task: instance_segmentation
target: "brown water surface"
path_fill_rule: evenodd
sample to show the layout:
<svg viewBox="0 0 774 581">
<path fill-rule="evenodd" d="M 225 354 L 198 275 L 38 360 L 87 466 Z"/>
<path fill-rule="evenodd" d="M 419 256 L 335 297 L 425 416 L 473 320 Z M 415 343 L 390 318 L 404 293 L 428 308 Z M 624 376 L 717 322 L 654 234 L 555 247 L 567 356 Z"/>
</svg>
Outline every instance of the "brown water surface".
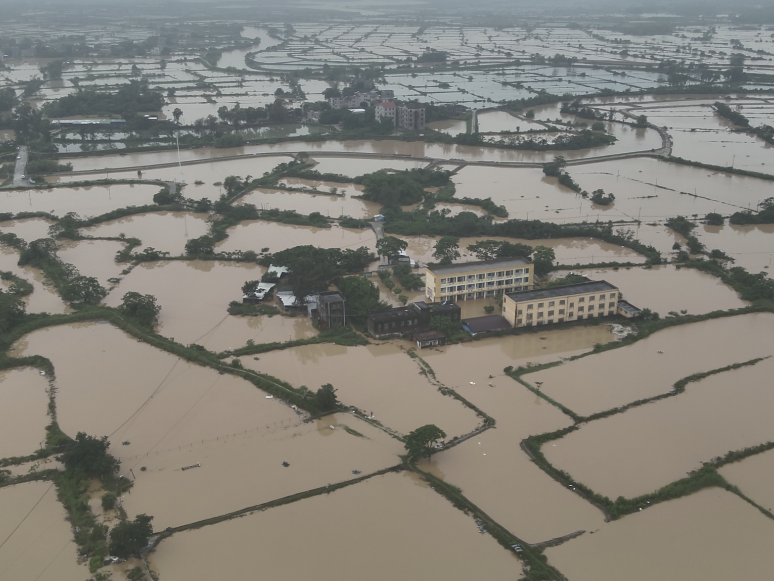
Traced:
<svg viewBox="0 0 774 581">
<path fill-rule="evenodd" d="M 469 432 L 482 422 L 473 412 L 449 396 L 442 395 L 420 371 L 419 365 L 402 349 L 403 343 L 386 342 L 362 347 L 348 347 L 329 344 L 309 345 L 263 354 L 257 362 L 251 357 L 243 357 L 242 362 L 246 367 L 284 379 L 296 387 L 305 385 L 314 391 L 327 382 L 337 388 L 339 400 L 346 404 L 374 414 L 376 420 L 388 427 L 404 434 L 428 423 L 436 424 L 451 437 Z"/>
<path fill-rule="evenodd" d="M 735 260 L 734 265 L 744 267 L 751 273 L 768 272 L 771 277 L 774 257 L 774 224 L 769 224 L 738 226 L 728 224 L 724 226 L 713 226 L 703 225 L 693 231 L 700 240 L 709 249 L 718 249 L 722 250 Z"/>
<path fill-rule="evenodd" d="M 0 488 L 0 538 L 5 539 L 0 550 L 0 581 L 82 581 L 89 577 L 88 567 L 77 564 L 77 548 L 69 525 L 65 519 L 67 515 L 61 504 L 57 501 L 56 490 L 51 482 L 39 481 Z"/>
<path fill-rule="evenodd" d="M 604 280 L 618 287 L 626 300 L 641 308 L 648 308 L 664 316 L 671 311 L 677 312 L 685 310 L 690 314 L 702 314 L 714 311 L 740 308 L 749 304 L 740 299 L 735 291 L 720 281 L 717 277 L 689 268 L 678 269 L 671 265 L 662 265 L 649 268 L 636 268 L 574 271 L 593 280 Z M 566 273 L 557 273 L 560 277 Z"/>
<path fill-rule="evenodd" d="M 545 549 L 549 562 L 574 581 L 613 581 L 694 580 L 710 581 L 730 579 L 768 579 L 774 564 L 774 554 L 770 549 L 774 542 L 774 523 L 737 496 L 717 488 L 710 488 L 689 496 L 657 505 L 644 511 L 604 525 L 597 530 L 554 548 Z"/>
<path fill-rule="evenodd" d="M 141 184 L 118 184 L 109 186 L 93 186 L 70 188 L 53 188 L 45 190 L 7 191 L 0 194 L 0 204 L 6 212 L 46 212 L 61 216 L 69 212 L 76 212 L 82 217 L 97 216 L 123 207 L 153 204 L 153 195 L 157 193 L 161 186 Z M 84 176 L 78 176 L 74 181 L 84 180 Z M 86 176 L 86 179 L 97 179 L 92 176 Z"/>
<path fill-rule="evenodd" d="M 8 247 L 0 246 L 0 270 L 9 271 L 31 283 L 34 289 L 32 294 L 23 298 L 27 306 L 27 312 L 39 312 L 62 313 L 70 309 L 52 287 L 48 285 L 42 271 L 28 266 L 18 267 L 19 254 Z"/>
<path fill-rule="evenodd" d="M 48 382 L 36 368 L 22 368 L 12 370 L 0 371 L 0 458 L 29 455 L 41 447 L 46 435 L 45 428 L 49 421 L 47 414 L 48 398 Z"/>
<path fill-rule="evenodd" d="M 316 211 L 327 217 L 337 218 L 342 215 L 360 219 L 371 219 L 374 215 L 379 213 L 380 205 L 353 198 L 348 192 L 345 196 L 313 194 L 275 189 L 266 189 L 262 188 L 253 191 L 241 199 L 239 203 L 250 203 L 259 208 L 286 210 L 294 210 L 302 214 L 309 214 Z M 328 187 L 319 182 L 310 182 L 303 184 L 296 182 L 293 187 L 312 187 L 324 191 L 329 191 Z"/>
<path fill-rule="evenodd" d="M 588 415 L 670 391 L 675 382 L 694 373 L 713 369 L 771 354 L 774 337 L 774 315 L 767 313 L 756 313 L 723 318 L 667 328 L 628 346 L 565 363 L 561 366 L 526 375 L 524 379 L 533 385 L 542 381 L 542 391 L 554 399 L 580 415 Z"/>
<path fill-rule="evenodd" d="M 64 262 L 74 265 L 82 275 L 96 278 L 104 286 L 109 286 L 107 280 L 119 276 L 122 270 L 126 268 L 126 264 L 115 263 L 115 254 L 124 249 L 125 244 L 115 241 L 85 241 L 68 241 L 60 244 L 58 255 Z"/>
<path fill-rule="evenodd" d="M 33 218 L 10 221 L 0 223 L 0 231 L 6 233 L 10 232 L 28 242 L 48 237 L 48 229 L 53 223 L 46 220 Z"/>
<path fill-rule="evenodd" d="M 161 251 L 170 252 L 173 256 L 183 254 L 185 245 L 188 240 L 208 234 L 207 214 L 196 214 L 184 212 L 162 212 L 130 216 L 82 229 L 82 234 L 87 236 L 108 237 L 118 237 L 123 233 L 127 238 L 134 237 L 139 238 L 142 243 L 137 252 L 149 246 Z"/>
<path fill-rule="evenodd" d="M 260 343 L 306 338 L 317 334 L 308 317 L 288 317 L 279 315 L 250 317 L 228 315 L 227 308 L 231 301 L 242 301 L 242 285 L 249 280 L 259 280 L 265 269 L 254 264 L 211 261 L 172 261 L 139 264 L 104 301 L 110 306 L 118 306 L 126 292 L 132 291 L 155 296 L 161 308 L 159 320 L 159 332 L 184 344 L 195 343 L 216 351 L 243 346 L 250 340 Z"/>
<path fill-rule="evenodd" d="M 702 464 L 731 450 L 739 450 L 773 440 L 774 430 L 769 411 L 774 403 L 774 392 L 771 388 L 771 378 L 774 371 L 774 359 L 768 359 L 756 365 L 708 377 L 697 383 L 689 383 L 684 394 L 583 425 L 580 429 L 544 447 L 544 453 L 550 462 L 598 492 L 611 498 L 622 496 L 630 498 L 651 492 L 685 476 L 686 472 L 701 468 Z M 774 345 L 769 349 L 774 355 Z"/>
<path fill-rule="evenodd" d="M 167 581 L 203 581 L 221 577 L 236 581 L 259 578 L 293 581 L 305 578 L 327 581 L 365 577 L 375 581 L 403 578 L 458 580 L 477 578 L 511 580 L 521 575 L 519 561 L 496 543 L 489 535 L 480 535 L 472 519 L 455 508 L 423 482 L 407 474 L 380 476 L 338 491 L 192 531 L 176 534 L 164 540 L 151 556 L 150 564 Z M 298 547 L 303 547 L 303 558 L 298 558 Z M 336 564 L 320 568 L 320 563 Z"/>
<path fill-rule="evenodd" d="M 769 511 L 774 513 L 774 449 L 754 456 L 741 461 L 724 466 L 719 471 L 730 483 L 740 488 L 742 493 Z"/>
</svg>

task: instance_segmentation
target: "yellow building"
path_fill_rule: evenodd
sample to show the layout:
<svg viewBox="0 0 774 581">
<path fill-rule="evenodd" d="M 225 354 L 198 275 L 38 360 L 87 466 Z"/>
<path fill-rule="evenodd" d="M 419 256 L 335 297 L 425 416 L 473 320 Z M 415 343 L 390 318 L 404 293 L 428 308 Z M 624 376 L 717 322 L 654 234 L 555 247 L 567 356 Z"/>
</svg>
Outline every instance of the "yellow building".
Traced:
<svg viewBox="0 0 774 581">
<path fill-rule="evenodd" d="M 616 315 L 618 308 L 618 288 L 605 281 L 591 281 L 582 283 L 549 288 L 510 293 L 504 296 L 502 316 L 514 327 L 525 327 L 573 321 L 596 317 Z"/>
<path fill-rule="evenodd" d="M 512 258 L 510 259 L 472 262 L 457 264 L 441 265 L 426 269 L 426 298 L 431 302 L 448 300 L 456 301 L 497 296 L 519 290 L 528 290 L 533 284 L 533 263 L 523 258 Z"/>
</svg>

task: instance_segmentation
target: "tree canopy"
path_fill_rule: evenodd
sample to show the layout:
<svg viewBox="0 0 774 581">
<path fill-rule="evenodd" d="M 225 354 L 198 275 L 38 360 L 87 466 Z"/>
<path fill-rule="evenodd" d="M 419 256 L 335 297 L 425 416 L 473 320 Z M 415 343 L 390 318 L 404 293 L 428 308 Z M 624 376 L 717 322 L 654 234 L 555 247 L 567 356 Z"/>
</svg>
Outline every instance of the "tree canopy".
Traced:
<svg viewBox="0 0 774 581">
<path fill-rule="evenodd" d="M 400 252 L 405 250 L 409 246 L 407 241 L 391 236 L 386 236 L 376 242 L 377 254 L 380 256 L 388 257 L 397 255 Z"/>
<path fill-rule="evenodd" d="M 479 260 L 489 260 L 511 258 L 521 257 L 528 258 L 533 254 L 533 247 L 523 244 L 504 241 L 487 240 L 483 240 L 468 246 L 467 249 L 475 254 Z"/>
<path fill-rule="evenodd" d="M 433 257 L 438 260 L 442 264 L 449 264 L 461 256 L 459 252 L 459 238 L 452 236 L 444 236 L 436 242 Z"/>
<path fill-rule="evenodd" d="M 534 252 L 533 258 L 535 275 L 540 276 L 546 275 L 552 270 L 555 258 L 556 258 L 554 250 L 551 248 L 543 246 L 536 246 Z"/>
<path fill-rule="evenodd" d="M 337 284 L 339 291 L 346 300 L 346 311 L 348 320 L 353 320 L 361 324 L 365 323 L 368 312 L 388 308 L 390 306 L 380 300 L 380 292 L 378 288 L 367 279 L 361 276 L 350 276 L 341 278 Z"/>
<path fill-rule="evenodd" d="M 315 395 L 315 403 L 320 411 L 332 411 L 337 409 L 340 405 L 336 395 L 336 389 L 329 383 L 321 386 L 317 391 Z"/>
<path fill-rule="evenodd" d="M 87 435 L 83 432 L 78 432 L 75 439 L 69 442 L 62 456 L 62 460 L 67 470 L 79 470 L 90 476 L 96 477 L 113 474 L 118 471 L 120 462 L 108 452 L 110 444 L 106 435 L 100 438 Z"/>
<path fill-rule="evenodd" d="M 153 529 L 151 523 L 154 517 L 143 514 L 139 514 L 133 521 L 124 521 L 115 526 L 110 533 L 110 554 L 122 558 L 128 558 L 137 554 L 140 550 L 148 545 L 149 538 L 153 533 Z"/>
<path fill-rule="evenodd" d="M 152 328 L 158 321 L 158 316 L 161 310 L 161 306 L 157 304 L 157 300 L 155 296 L 148 294 L 141 294 L 136 292 L 130 291 L 123 296 L 122 303 L 118 308 L 119 311 L 133 318 L 144 326 Z"/>
<path fill-rule="evenodd" d="M 430 457 L 438 441 L 443 439 L 447 436 L 445 432 L 433 424 L 428 424 L 414 430 L 406 436 L 404 445 L 410 456 L 414 458 Z"/>
</svg>

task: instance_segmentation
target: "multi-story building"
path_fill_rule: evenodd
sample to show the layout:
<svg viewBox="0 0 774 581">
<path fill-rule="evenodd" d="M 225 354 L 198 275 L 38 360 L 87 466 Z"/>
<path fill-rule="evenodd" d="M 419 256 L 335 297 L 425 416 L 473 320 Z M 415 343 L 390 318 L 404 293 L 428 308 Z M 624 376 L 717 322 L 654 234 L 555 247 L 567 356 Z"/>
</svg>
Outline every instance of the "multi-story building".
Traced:
<svg viewBox="0 0 774 581">
<path fill-rule="evenodd" d="M 603 280 L 539 289 L 509 293 L 504 296 L 502 315 L 514 328 L 535 326 L 573 321 L 618 314 L 618 288 Z"/>
<path fill-rule="evenodd" d="M 532 262 L 524 258 L 505 259 L 435 266 L 426 270 L 426 296 L 429 301 L 456 301 L 497 296 L 519 290 L 527 290 L 533 286 L 533 269 Z"/>
<path fill-rule="evenodd" d="M 386 118 L 392 121 L 393 126 L 396 126 L 397 112 L 397 108 L 395 103 L 391 101 L 386 102 L 378 103 L 375 108 L 375 117 L 376 121 L 380 121 L 382 118 Z"/>
<path fill-rule="evenodd" d="M 319 293 L 316 297 L 317 315 L 323 328 L 336 328 L 346 326 L 346 311 L 345 300 L 337 291 L 325 291 Z"/>
<path fill-rule="evenodd" d="M 407 130 L 414 130 L 419 131 L 425 129 L 425 108 L 419 104 L 413 103 L 409 103 L 398 108 L 397 117 L 397 125 L 398 129 Z"/>
</svg>

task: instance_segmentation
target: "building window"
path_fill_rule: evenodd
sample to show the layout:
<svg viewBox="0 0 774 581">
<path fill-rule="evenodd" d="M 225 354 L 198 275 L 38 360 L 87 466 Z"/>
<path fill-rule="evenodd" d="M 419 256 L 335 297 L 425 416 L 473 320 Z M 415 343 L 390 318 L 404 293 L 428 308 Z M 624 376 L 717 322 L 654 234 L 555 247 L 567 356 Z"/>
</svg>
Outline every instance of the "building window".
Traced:
<svg viewBox="0 0 774 581">
<path fill-rule="evenodd" d="M 468 281 L 472 281 L 475 280 L 476 276 L 474 275 L 468 275 L 467 278 Z"/>
<path fill-rule="evenodd" d="M 584 307 L 583 306 L 579 306 L 578 309 L 579 312 L 583 312 L 584 311 Z"/>
<path fill-rule="evenodd" d="M 486 287 L 489 288 L 494 287 L 495 284 L 494 281 L 489 281 L 486 283 Z"/>
<path fill-rule="evenodd" d="M 382 326 L 381 324 L 377 324 L 376 327 L 377 332 L 380 331 L 381 331 Z"/>
<path fill-rule="evenodd" d="M 565 313 L 565 309 L 559 309 L 559 314 L 562 315 Z"/>
<path fill-rule="evenodd" d="M 592 295 L 593 296 L 589 296 L 589 302 L 590 302 L 594 301 L 596 297 Z"/>
<path fill-rule="evenodd" d="M 554 315 L 554 311 L 552 310 L 550 311 L 548 311 L 548 317 L 553 317 Z"/>
<path fill-rule="evenodd" d="M 568 316 L 569 318 L 573 318 L 574 316 L 574 312 L 571 311 Z"/>
<path fill-rule="evenodd" d="M 496 273 L 497 278 L 501 278 L 505 276 L 505 272 L 504 271 L 500 271 Z"/>
<path fill-rule="evenodd" d="M 614 308 L 615 306 L 615 302 L 611 302 L 608 304 L 609 308 Z"/>
<path fill-rule="evenodd" d="M 483 298 L 484 294 L 483 290 L 478 292 L 476 292 L 476 298 Z M 503 312 L 505 312 L 505 308 L 504 307 Z"/>
<path fill-rule="evenodd" d="M 506 285 L 512 285 L 513 283 L 513 279 L 506 279 L 505 282 Z"/>
<path fill-rule="evenodd" d="M 563 299 L 559 301 L 560 306 L 561 305 L 565 305 L 565 300 Z"/>
<path fill-rule="evenodd" d="M 457 287 L 457 291 L 463 291 L 465 290 L 465 286 L 464 285 L 460 285 L 458 286 Z"/>
<path fill-rule="evenodd" d="M 495 277 L 495 273 L 493 272 L 488 272 L 490 273 L 486 273 L 486 276 L 489 280 L 489 278 L 493 278 Z"/>
<path fill-rule="evenodd" d="M 522 309 L 518 309 L 518 313 L 516 314 L 521 315 L 523 314 L 523 310 Z"/>
<path fill-rule="evenodd" d="M 514 273 L 517 274 L 523 274 L 524 270 L 522 269 L 515 269 Z"/>
<path fill-rule="evenodd" d="M 492 290 L 487 290 L 485 293 L 485 297 L 490 297 L 494 295 L 494 291 Z"/>
<path fill-rule="evenodd" d="M 585 302 L 585 297 L 580 297 L 578 300 L 579 303 L 581 303 Z"/>
<path fill-rule="evenodd" d="M 528 313 L 527 316 L 527 320 L 530 321 L 533 319 L 533 315 L 532 313 Z"/>
<path fill-rule="evenodd" d="M 483 273 L 481 273 L 477 275 L 477 279 L 479 280 L 483 280 L 485 278 L 485 274 Z"/>
<path fill-rule="evenodd" d="M 440 284 L 445 284 L 447 283 L 447 279 L 446 278 L 442 278 L 440 282 L 442 283 Z"/>
<path fill-rule="evenodd" d="M 590 311 L 594 310 L 594 305 L 589 305 L 588 310 Z"/>
<path fill-rule="evenodd" d="M 558 323 L 560 323 L 564 322 L 564 318 L 562 317 L 561 316 L 558 320 Z"/>
<path fill-rule="evenodd" d="M 447 292 L 447 288 L 442 286 L 440 290 L 441 294 L 445 294 Z"/>
<path fill-rule="evenodd" d="M 514 273 L 514 271 L 512 270 L 506 270 L 505 272 L 505 276 L 512 276 Z"/>
<path fill-rule="evenodd" d="M 544 303 L 540 302 L 542 303 L 538 303 L 538 308 L 542 308 L 544 307 Z"/>
<path fill-rule="evenodd" d="M 534 304 L 529 304 L 528 306 L 527 304 L 527 309 L 530 310 L 532 310 L 534 308 Z"/>
<path fill-rule="evenodd" d="M 467 286 L 467 290 L 474 290 L 476 286 L 475 284 L 468 284 Z"/>
<path fill-rule="evenodd" d="M 550 301 L 548 305 L 548 307 L 552 307 L 555 306 L 555 301 Z"/>
<path fill-rule="evenodd" d="M 609 312 L 608 310 L 608 315 L 611 316 L 615 313 L 613 312 L 615 311 L 611 310 Z"/>
<path fill-rule="evenodd" d="M 485 286 L 485 284 L 483 283 L 476 283 L 476 288 L 481 289 L 483 289 Z"/>
<path fill-rule="evenodd" d="M 544 313 L 542 312 L 538 312 L 538 319 L 542 319 L 544 315 Z"/>
<path fill-rule="evenodd" d="M 498 287 L 503 286 L 504 286 L 505 282 L 504 280 L 499 280 L 495 282 Z"/>
<path fill-rule="evenodd" d="M 523 324 L 523 320 L 521 319 L 517 319 L 517 326 L 519 326 Z"/>
</svg>

